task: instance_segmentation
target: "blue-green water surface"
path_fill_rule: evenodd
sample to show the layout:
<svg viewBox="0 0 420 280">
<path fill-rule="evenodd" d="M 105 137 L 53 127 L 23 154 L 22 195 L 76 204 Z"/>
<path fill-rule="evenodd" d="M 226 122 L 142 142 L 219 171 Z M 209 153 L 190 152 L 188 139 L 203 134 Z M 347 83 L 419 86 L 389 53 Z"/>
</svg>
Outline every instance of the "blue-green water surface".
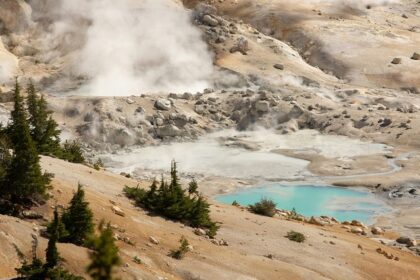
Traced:
<svg viewBox="0 0 420 280">
<path fill-rule="evenodd" d="M 319 216 L 323 215 L 335 217 L 338 221 L 345 221 L 358 220 L 368 224 L 373 222 L 375 216 L 389 212 L 390 208 L 372 194 L 366 191 L 355 189 L 326 186 L 304 185 L 293 185 L 268 184 L 259 186 L 241 189 L 234 193 L 226 194 L 217 196 L 215 200 L 229 204 L 236 200 L 240 204 L 244 206 L 257 202 L 262 198 L 267 198 L 271 199 L 276 203 L 278 209 L 292 210 L 294 207 L 297 212 L 305 216 Z"/>
</svg>

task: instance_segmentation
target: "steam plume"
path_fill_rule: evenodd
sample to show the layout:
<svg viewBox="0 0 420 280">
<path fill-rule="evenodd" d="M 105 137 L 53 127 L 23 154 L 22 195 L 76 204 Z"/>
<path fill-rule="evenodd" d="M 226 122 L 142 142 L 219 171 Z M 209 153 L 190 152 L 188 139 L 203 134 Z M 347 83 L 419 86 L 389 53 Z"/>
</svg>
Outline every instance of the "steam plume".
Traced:
<svg viewBox="0 0 420 280">
<path fill-rule="evenodd" d="M 78 90 L 84 94 L 111 96 L 139 94 L 146 92 L 167 91 L 173 91 L 177 92 L 201 90 L 209 86 L 209 81 L 213 70 L 212 57 L 205 44 L 198 29 L 192 25 L 189 12 L 176 5 L 169 0 L 145 0 L 141 1 L 127 0 L 74 0 L 70 1 L 60 0 L 58 5 L 54 5 L 56 20 L 53 26 L 52 39 L 56 41 L 58 37 L 67 44 L 59 46 L 60 51 L 75 47 L 79 48 L 70 59 L 75 62 L 71 70 L 73 75 L 79 75 L 89 78 L 89 83 Z M 65 40 L 70 33 L 72 40 Z M 43 9 L 37 9 L 42 12 L 47 12 Z"/>
</svg>

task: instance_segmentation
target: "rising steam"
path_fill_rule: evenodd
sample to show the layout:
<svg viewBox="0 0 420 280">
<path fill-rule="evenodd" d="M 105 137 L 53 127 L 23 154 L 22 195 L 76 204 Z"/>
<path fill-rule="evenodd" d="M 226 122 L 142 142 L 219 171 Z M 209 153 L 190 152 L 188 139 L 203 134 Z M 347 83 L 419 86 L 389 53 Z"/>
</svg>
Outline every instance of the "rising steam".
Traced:
<svg viewBox="0 0 420 280">
<path fill-rule="evenodd" d="M 201 37 L 200 31 L 192 25 L 189 12 L 168 0 L 145 0 L 141 1 L 127 0 L 74 0 L 70 1 L 60 0 L 58 5 L 49 3 L 49 7 L 53 6 L 55 10 L 56 20 L 52 29 L 52 38 L 61 40 L 69 44 L 58 47 L 64 49 L 75 47 L 79 48 L 72 55 L 71 59 L 74 63 L 71 68 L 71 76 L 85 76 L 89 82 L 77 91 L 83 94 L 107 96 L 136 95 L 147 92 L 168 91 L 180 92 L 201 90 L 209 86 L 209 81 L 213 71 L 212 57 Z M 73 39 L 67 40 L 69 33 Z M 52 12 L 39 9 L 39 11 Z"/>
</svg>

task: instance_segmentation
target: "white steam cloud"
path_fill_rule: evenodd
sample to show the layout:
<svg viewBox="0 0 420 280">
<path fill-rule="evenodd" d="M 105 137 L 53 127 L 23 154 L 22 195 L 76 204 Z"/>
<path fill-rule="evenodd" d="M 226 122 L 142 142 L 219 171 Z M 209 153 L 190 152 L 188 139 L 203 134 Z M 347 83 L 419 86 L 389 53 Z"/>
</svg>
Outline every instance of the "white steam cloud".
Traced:
<svg viewBox="0 0 420 280">
<path fill-rule="evenodd" d="M 53 38 L 59 38 L 64 41 L 69 34 L 81 42 L 68 42 L 73 47 L 80 48 L 70 57 L 74 64 L 71 70 L 73 75 L 86 77 L 89 81 L 87 85 L 83 86 L 78 90 L 81 94 L 107 96 L 139 95 L 146 92 L 173 91 L 171 92 L 198 91 L 210 86 L 210 82 L 213 71 L 212 56 L 202 38 L 199 30 L 192 25 L 190 13 L 181 7 L 168 0 L 145 0 L 141 1 L 127 0 L 61 0 L 55 8 L 57 19 L 53 27 Z M 65 45 L 61 49 L 70 47 Z"/>
</svg>

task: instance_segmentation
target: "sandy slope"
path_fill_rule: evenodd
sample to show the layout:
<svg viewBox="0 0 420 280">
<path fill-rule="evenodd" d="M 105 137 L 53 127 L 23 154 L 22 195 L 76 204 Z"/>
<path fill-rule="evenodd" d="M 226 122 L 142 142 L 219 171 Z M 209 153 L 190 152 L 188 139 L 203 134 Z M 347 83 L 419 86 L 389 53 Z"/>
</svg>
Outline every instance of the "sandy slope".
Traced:
<svg viewBox="0 0 420 280">
<path fill-rule="evenodd" d="M 414 52 L 419 52 L 420 38 L 419 28 L 420 18 L 420 11 L 417 1 L 408 0 L 400 1 L 388 6 L 373 6 L 370 10 L 360 1 L 302 1 L 298 2 L 286 0 L 238 0 L 236 1 L 214 1 L 221 13 L 237 18 L 249 23 L 260 31 L 275 38 L 288 42 L 296 49 L 309 64 L 318 67 L 327 73 L 331 73 L 355 85 L 364 86 L 400 88 L 405 87 L 420 87 L 420 80 L 417 74 L 420 69 L 420 62 L 409 59 Z M 402 63 L 398 65 L 390 64 L 394 57 L 402 58 Z M 198 1 L 184 0 L 187 5 L 194 6 Z M 376 1 L 363 1 L 369 3 Z"/>
<path fill-rule="evenodd" d="M 86 166 L 71 164 L 55 159 L 44 157 L 41 162 L 46 170 L 55 174 L 53 196 L 48 205 L 65 204 L 69 199 L 78 182 L 85 184 L 88 198 L 97 220 L 104 218 L 119 228 L 118 234 L 122 237 L 128 237 L 135 243 L 134 247 L 118 240 L 125 266 L 118 271 L 123 279 L 155 279 L 159 276 L 169 279 L 353 279 L 420 279 L 420 259 L 406 252 L 386 247 L 373 240 L 352 234 L 339 227 L 321 227 L 273 218 L 260 217 L 235 207 L 216 204 L 212 205 L 212 216 L 222 224 L 218 237 L 229 242 L 229 247 L 218 247 L 204 238 L 194 235 L 191 228 L 157 217 L 149 216 L 143 211 L 132 206 L 130 202 L 120 194 L 124 185 L 136 185 L 135 181 L 103 171 L 97 171 Z M 41 222 L 22 221 L 15 218 L 0 216 L 0 243 L 3 257 L 0 263 L 0 276 L 5 277 L 14 275 L 14 269 L 18 264 L 17 256 L 14 252 L 13 243 L 28 255 L 30 250 L 31 233 L 35 233 Z M 62 243 L 59 248 L 66 260 L 66 266 L 72 271 L 81 274 L 86 263 L 86 250 Z M 177 241 L 183 234 L 195 248 L 183 261 L 176 261 L 166 256 L 168 252 L 177 246 Z M 303 244 L 294 243 L 283 237 L 290 230 L 302 231 L 307 237 L 307 242 Z M 374 251 L 379 247 L 399 257 L 399 261 L 389 260 Z M 112 213 L 110 200 L 115 201 L 126 213 L 125 218 Z M 37 210 L 51 217 L 52 211 L 50 206 L 44 206 Z M 148 239 L 151 235 L 160 240 L 160 245 L 152 245 Z M 138 256 L 145 264 L 139 265 L 132 261 L 133 256 Z M 47 243 L 41 238 L 40 254 Z M 273 260 L 264 256 L 272 253 Z M 358 248 L 359 243 L 363 249 Z"/>
</svg>

